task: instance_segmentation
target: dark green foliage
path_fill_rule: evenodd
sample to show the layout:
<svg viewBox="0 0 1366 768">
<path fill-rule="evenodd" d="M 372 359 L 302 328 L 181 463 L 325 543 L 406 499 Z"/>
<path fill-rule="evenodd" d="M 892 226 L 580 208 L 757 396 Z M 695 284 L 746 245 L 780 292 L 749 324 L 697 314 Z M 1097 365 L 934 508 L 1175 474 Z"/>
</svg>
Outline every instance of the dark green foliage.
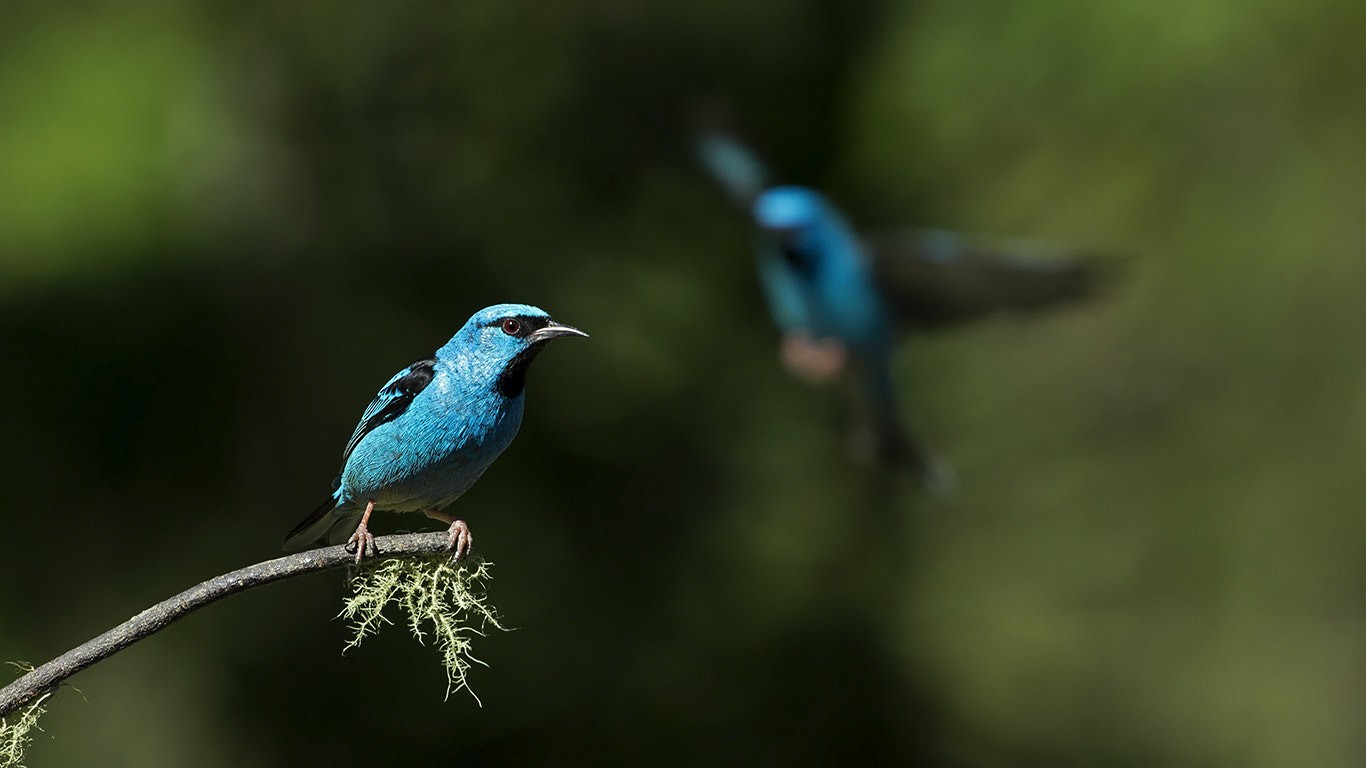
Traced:
<svg viewBox="0 0 1366 768">
<path fill-rule="evenodd" d="M 470 681 L 484 705 L 444 694 L 430 651 L 391 631 L 342 659 L 341 577 L 298 579 L 213 607 L 79 676 L 91 706 L 71 699 L 49 709 L 29 764 L 107 766 L 905 764 L 948 766 L 1349 766 L 1360 762 L 1358 657 L 1366 645 L 1363 496 L 1366 197 L 1366 18 L 1353 2 L 795 2 L 587 3 L 570 0 L 376 3 L 15 4 L 0 27 L 0 469 L 9 490 L 0 571 L 0 659 L 46 659 L 201 579 L 275 555 L 281 535 L 328 493 L 342 447 L 377 382 L 443 342 L 474 309 L 499 301 L 530 301 L 593 336 L 572 352 L 550 349 L 535 366 L 521 435 L 457 507 L 500 572 L 489 595 L 514 631 L 484 638 Z M 1026 323 L 1006 319 L 909 342 L 897 361 L 907 414 L 958 469 L 960 492 L 940 501 L 851 458 L 840 401 L 783 376 L 753 274 L 749 233 L 688 158 L 685 125 L 697 97 L 727 96 L 781 180 L 819 185 L 867 230 L 910 225 L 1042 238 L 1134 254 L 1131 273 L 1106 302 Z M 382 533 L 427 522 L 386 517 Z"/>
</svg>

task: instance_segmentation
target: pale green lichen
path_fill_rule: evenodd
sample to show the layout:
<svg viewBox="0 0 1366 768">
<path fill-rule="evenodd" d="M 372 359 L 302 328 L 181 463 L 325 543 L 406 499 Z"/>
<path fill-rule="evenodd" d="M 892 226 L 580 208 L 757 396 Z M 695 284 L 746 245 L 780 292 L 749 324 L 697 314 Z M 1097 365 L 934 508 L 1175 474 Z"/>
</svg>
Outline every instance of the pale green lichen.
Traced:
<svg viewBox="0 0 1366 768">
<path fill-rule="evenodd" d="M 0 718 L 0 768 L 23 768 L 24 753 L 32 738 L 33 729 L 43 730 L 37 725 L 39 719 L 45 711 L 45 705 L 52 692 L 45 693 L 10 717 Z"/>
<path fill-rule="evenodd" d="M 466 675 L 472 663 L 484 664 L 470 655 L 471 635 L 483 636 L 486 628 L 504 629 L 498 621 L 496 610 L 485 601 L 484 584 L 489 578 L 490 563 L 472 558 L 454 562 L 448 553 L 422 557 L 391 558 L 367 563 L 352 578 L 353 595 L 346 599 L 340 616 L 350 621 L 355 634 L 345 650 L 358 646 L 365 637 L 378 632 L 382 623 L 393 623 L 382 614 L 388 604 L 396 602 L 407 615 L 409 628 L 420 643 L 425 643 L 429 634 L 434 637 L 446 671 L 448 685 L 446 695 L 463 688 L 479 700 L 467 683 Z"/>
</svg>

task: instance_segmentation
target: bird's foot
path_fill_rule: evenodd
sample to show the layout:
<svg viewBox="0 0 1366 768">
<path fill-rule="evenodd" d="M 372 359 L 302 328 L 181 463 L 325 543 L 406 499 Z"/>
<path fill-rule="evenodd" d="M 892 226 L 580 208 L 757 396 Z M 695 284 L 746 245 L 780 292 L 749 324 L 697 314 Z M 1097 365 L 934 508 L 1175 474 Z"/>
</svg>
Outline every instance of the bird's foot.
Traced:
<svg viewBox="0 0 1366 768">
<path fill-rule="evenodd" d="M 425 512 L 426 516 L 432 519 L 449 523 L 449 549 L 454 552 L 453 559 L 457 561 L 469 553 L 472 547 L 473 537 L 466 523 L 443 511 L 432 509 Z"/>
<path fill-rule="evenodd" d="M 827 383 L 840 375 L 847 363 L 849 355 L 846 347 L 840 340 L 831 338 L 816 339 L 803 332 L 790 332 L 783 337 L 780 349 L 780 356 L 786 368 L 794 375 L 810 383 L 819 384 Z"/>
<path fill-rule="evenodd" d="M 453 560 L 460 560 L 462 556 L 467 555 L 472 548 L 473 538 L 468 526 L 464 521 L 457 519 L 452 521 L 449 530 L 450 542 L 449 547 L 453 552 Z"/>
<path fill-rule="evenodd" d="M 367 526 L 362 522 L 350 538 L 345 546 L 345 551 L 355 553 L 355 564 L 358 568 L 366 554 L 376 554 L 377 550 L 374 537 L 369 531 Z"/>
</svg>

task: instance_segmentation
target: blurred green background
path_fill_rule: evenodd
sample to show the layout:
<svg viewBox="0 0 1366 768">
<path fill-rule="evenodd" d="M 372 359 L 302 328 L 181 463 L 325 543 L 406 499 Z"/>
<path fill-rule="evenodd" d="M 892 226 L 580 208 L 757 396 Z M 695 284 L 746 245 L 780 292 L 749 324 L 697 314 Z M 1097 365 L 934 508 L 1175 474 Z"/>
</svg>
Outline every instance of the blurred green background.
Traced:
<svg viewBox="0 0 1366 768">
<path fill-rule="evenodd" d="M 9 4 L 0 34 L 0 458 L 6 493 L 0 578 L 0 659 L 42 662 L 199 580 L 279 554 L 281 536 L 325 497 L 358 414 L 391 373 L 443 343 L 475 309 L 500 301 L 533 302 L 593 337 L 550 349 L 532 371 L 522 435 L 457 507 L 495 568 L 489 596 L 515 631 L 478 639 L 472 684 L 484 703 L 445 690 L 437 655 L 394 628 L 342 658 L 341 572 L 302 578 L 224 601 L 80 675 L 52 705 L 28 758 L 31 766 L 559 765 L 1354 766 L 1366 760 L 1366 523 L 1359 513 L 1366 414 L 1360 330 L 1366 320 L 1366 6 L 1346 0 L 1039 2 L 771 0 L 663 4 L 564 0 L 332 4 L 154 0 L 135 7 L 95 2 Z M 1127 279 L 1106 301 L 1025 322 L 1008 318 L 906 342 L 896 362 L 908 418 L 958 468 L 960 491 L 942 500 L 850 456 L 842 398 L 785 376 L 753 274 L 748 230 L 688 157 L 685 116 L 698 96 L 727 97 L 781 180 L 821 186 L 863 227 L 916 224 L 1108 247 L 1138 255 Z M 420 525 L 420 518 L 383 517 L 381 531 Z"/>
</svg>

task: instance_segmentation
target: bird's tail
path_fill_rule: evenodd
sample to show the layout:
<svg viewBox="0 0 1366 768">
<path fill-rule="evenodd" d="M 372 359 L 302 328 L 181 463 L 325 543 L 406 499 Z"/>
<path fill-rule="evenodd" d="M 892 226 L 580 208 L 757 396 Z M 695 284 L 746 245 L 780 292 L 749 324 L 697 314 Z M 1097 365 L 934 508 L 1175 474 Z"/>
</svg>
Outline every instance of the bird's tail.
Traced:
<svg viewBox="0 0 1366 768">
<path fill-rule="evenodd" d="M 358 514 L 336 514 L 337 497 L 334 495 L 314 511 L 290 532 L 285 538 L 283 548 L 287 551 L 298 551 L 325 544 L 336 544 L 344 542 L 349 535 L 351 527 Z"/>
<path fill-rule="evenodd" d="M 927 448 L 907 431 L 894 417 L 884 414 L 874 414 L 871 420 L 873 450 L 878 461 L 887 466 L 906 469 L 914 473 L 926 490 L 934 495 L 939 496 L 951 493 L 957 486 L 956 473 L 949 462 Z"/>
<path fill-rule="evenodd" d="M 909 433 L 903 425 L 897 411 L 892 384 L 888 357 L 884 354 L 864 363 L 869 367 L 864 371 L 868 412 L 868 424 L 872 453 L 880 463 L 887 466 L 906 469 L 914 473 L 926 490 L 935 495 L 950 494 L 957 486 L 956 475 L 950 463 L 937 455 Z"/>
</svg>

